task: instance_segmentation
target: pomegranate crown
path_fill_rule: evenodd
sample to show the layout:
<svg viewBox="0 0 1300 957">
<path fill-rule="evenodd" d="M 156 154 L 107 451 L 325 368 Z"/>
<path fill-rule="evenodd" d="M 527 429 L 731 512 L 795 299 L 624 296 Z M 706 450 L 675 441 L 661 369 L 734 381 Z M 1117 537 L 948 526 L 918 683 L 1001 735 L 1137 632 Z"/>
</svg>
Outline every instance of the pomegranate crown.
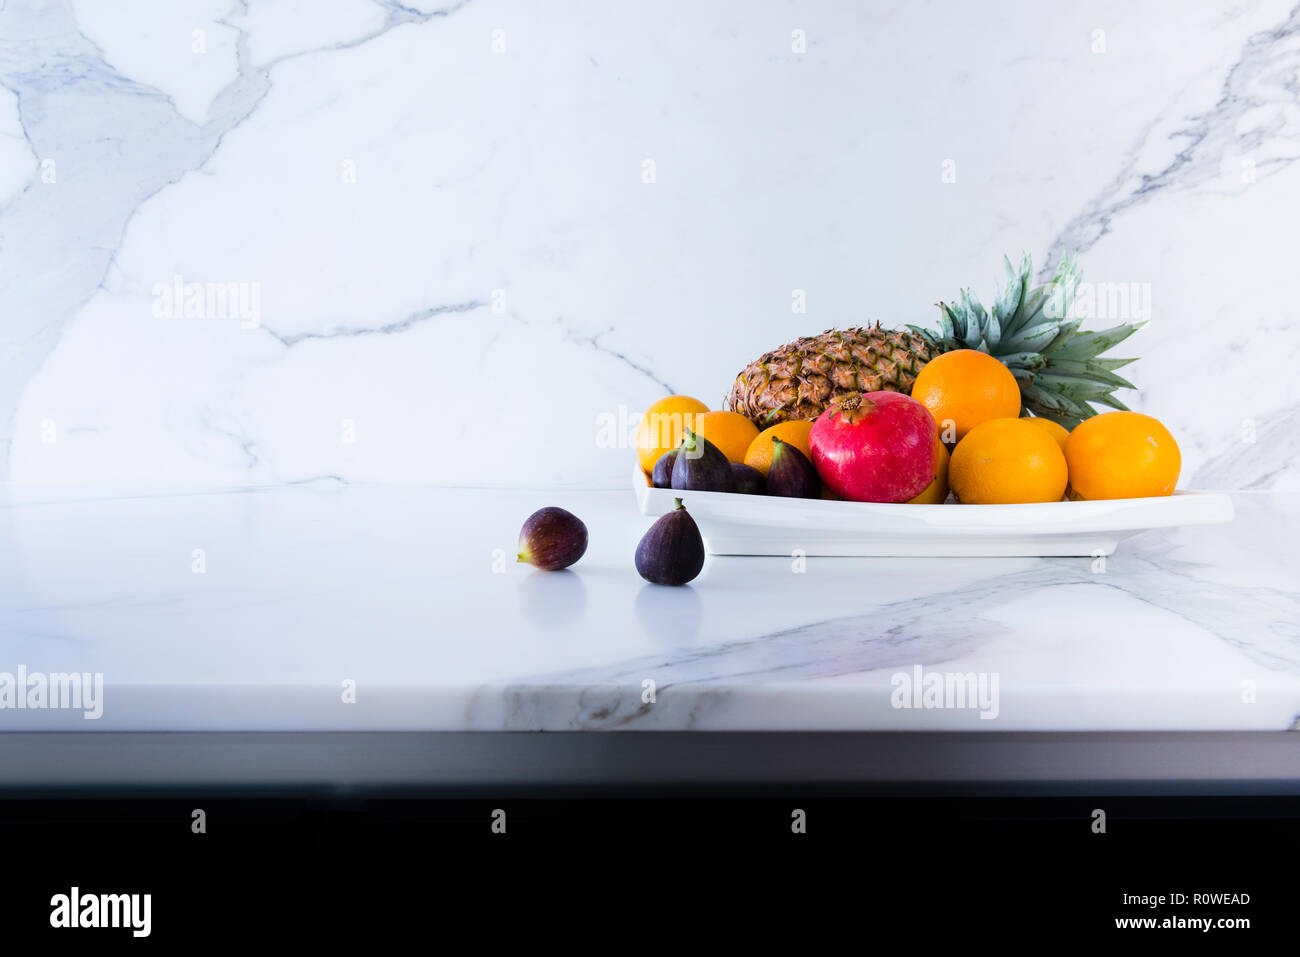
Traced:
<svg viewBox="0 0 1300 957">
<path fill-rule="evenodd" d="M 874 410 L 876 405 L 859 392 L 850 392 L 836 399 L 833 404 L 838 408 L 841 419 L 850 424 L 855 424 Z"/>
</svg>

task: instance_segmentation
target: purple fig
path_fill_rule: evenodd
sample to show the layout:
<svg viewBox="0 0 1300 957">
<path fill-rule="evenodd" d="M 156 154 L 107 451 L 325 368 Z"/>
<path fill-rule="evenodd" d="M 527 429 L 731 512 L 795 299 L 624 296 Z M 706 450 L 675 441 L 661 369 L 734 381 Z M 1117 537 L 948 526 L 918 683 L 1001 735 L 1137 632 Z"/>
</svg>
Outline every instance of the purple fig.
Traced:
<svg viewBox="0 0 1300 957">
<path fill-rule="evenodd" d="M 652 472 L 652 485 L 656 488 L 671 488 L 673 467 L 679 450 L 673 449 L 661 455 L 655 465 Z"/>
<path fill-rule="evenodd" d="M 678 490 L 729 492 L 734 491 L 734 481 L 729 460 L 713 443 L 689 430 L 685 430 L 683 439 L 678 449 L 673 466 L 671 488 Z"/>
<path fill-rule="evenodd" d="M 655 584 L 674 586 L 683 585 L 697 577 L 704 565 L 705 555 L 703 541 L 696 523 L 683 506 L 681 498 L 676 498 L 673 510 L 660 517 L 642 537 L 635 554 L 636 568 L 643 578 Z"/>
<path fill-rule="evenodd" d="M 753 467 L 740 463 L 731 463 L 735 492 L 745 494 L 763 494 L 766 483 L 763 474 Z"/>
<path fill-rule="evenodd" d="M 567 510 L 557 507 L 545 507 L 533 513 L 525 522 L 519 536 L 517 560 L 531 564 L 540 569 L 551 571 L 565 568 L 577 562 L 586 551 L 588 540 L 587 528 L 583 522 Z"/>
<path fill-rule="evenodd" d="M 774 437 L 771 464 L 767 477 L 766 488 L 768 495 L 802 498 L 821 498 L 821 483 L 813 464 L 797 447 Z"/>
</svg>

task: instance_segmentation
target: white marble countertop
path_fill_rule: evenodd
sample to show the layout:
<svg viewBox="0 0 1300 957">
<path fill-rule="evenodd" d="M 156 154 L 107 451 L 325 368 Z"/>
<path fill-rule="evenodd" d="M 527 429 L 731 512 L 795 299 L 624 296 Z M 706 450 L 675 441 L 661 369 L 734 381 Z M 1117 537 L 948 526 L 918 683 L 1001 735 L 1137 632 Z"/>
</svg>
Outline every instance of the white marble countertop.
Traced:
<svg viewBox="0 0 1300 957">
<path fill-rule="evenodd" d="M 787 559 L 711 557 L 693 585 L 675 590 L 645 584 L 632 567 L 632 552 L 649 520 L 637 513 L 629 490 L 553 492 L 322 483 L 209 493 L 166 489 L 8 489 L 0 514 L 0 673 L 103 673 L 103 714 L 94 721 L 73 710 L 0 709 L 0 729 L 151 730 L 295 729 L 560 730 L 790 729 L 1165 730 L 1289 729 L 1300 714 L 1300 581 L 1293 543 L 1300 532 L 1300 494 L 1235 492 L 1236 520 L 1228 525 L 1146 532 L 1125 541 L 1101 570 L 1089 559 L 809 559 L 802 574 Z M 586 557 L 568 573 L 540 573 L 513 561 L 518 527 L 532 510 L 548 503 L 569 508 L 587 521 L 591 543 Z M 914 675 L 921 672 L 997 676 L 995 708 L 895 708 L 894 675 Z M 355 703 L 345 703 L 344 682 L 355 682 Z M 643 701 L 646 681 L 654 682 L 654 702 Z"/>
<path fill-rule="evenodd" d="M 1006 0 L 995 17 L 975 4 L 576 3 L 344 0 L 300 6 L 206 0 L 111 5 L 13 0 L 0 6 L 0 319 L 0 701 L 5 674 L 103 673 L 104 714 L 0 708 L 0 729 L 1285 729 L 1300 715 L 1300 607 L 1293 545 L 1300 527 L 1300 377 L 1277 372 L 1297 343 L 1294 214 L 1300 192 L 1300 8 L 1291 0 L 1232 5 L 1093 2 L 1065 5 Z M 1141 391 L 1123 399 L 1179 436 L 1186 487 L 1241 489 L 1233 524 L 1146 533 L 1125 541 L 1102 569 L 1083 559 L 811 559 L 801 575 L 784 559 L 715 558 L 688 589 L 645 586 L 631 562 L 645 526 L 626 488 L 628 430 L 646 405 L 673 391 L 719 403 L 742 365 L 793 337 L 863 322 L 928 325 L 962 286 L 992 296 L 1002 254 L 1024 250 L 1045 273 L 1065 249 L 1077 252 L 1093 289 L 1138 291 L 1088 316 L 1087 328 L 1150 320 L 1120 351 Z M 546 503 L 572 508 L 591 526 L 592 549 L 572 573 L 547 575 L 512 563 L 519 524 Z M 996 718 L 976 708 L 893 708 L 894 675 L 996 676 Z M 571 491 L 454 489 L 491 482 Z"/>
</svg>

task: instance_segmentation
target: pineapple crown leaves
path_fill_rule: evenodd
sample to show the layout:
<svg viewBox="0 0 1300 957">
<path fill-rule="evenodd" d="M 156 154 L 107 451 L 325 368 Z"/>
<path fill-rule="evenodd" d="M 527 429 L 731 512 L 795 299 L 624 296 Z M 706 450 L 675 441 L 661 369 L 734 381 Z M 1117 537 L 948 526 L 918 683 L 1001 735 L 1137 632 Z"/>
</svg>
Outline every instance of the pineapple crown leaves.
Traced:
<svg viewBox="0 0 1300 957">
<path fill-rule="evenodd" d="M 1102 331 L 1079 332 L 1081 320 L 1069 316 L 1081 275 L 1075 255 L 1063 255 L 1050 282 L 1034 287 L 1030 255 L 1023 252 L 1018 266 L 1004 256 L 1004 281 L 991 306 L 985 306 L 971 291 L 963 289 L 953 304 L 940 302 L 940 324 L 938 330 L 908 326 L 942 352 L 965 348 L 987 352 L 1002 361 L 1014 375 L 1021 389 L 1022 410 L 1050 418 L 1070 428 L 1096 413 L 1090 402 L 1126 411 L 1127 407 L 1113 395 L 1115 389 L 1137 387 L 1114 372 L 1134 359 L 1102 358 L 1102 354 L 1129 337 L 1146 323 L 1124 324 Z"/>
</svg>

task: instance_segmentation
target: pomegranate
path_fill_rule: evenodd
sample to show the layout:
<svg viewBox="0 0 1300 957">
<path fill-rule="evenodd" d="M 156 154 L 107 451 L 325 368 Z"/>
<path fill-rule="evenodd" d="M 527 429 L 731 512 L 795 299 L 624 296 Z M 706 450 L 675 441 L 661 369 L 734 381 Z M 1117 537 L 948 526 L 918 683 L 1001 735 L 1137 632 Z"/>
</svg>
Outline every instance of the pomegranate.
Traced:
<svg viewBox="0 0 1300 957">
<path fill-rule="evenodd" d="M 884 391 L 868 393 L 851 393 L 836 400 L 816 420 L 809 434 L 813 465 L 827 488 L 847 500 L 874 502 L 906 502 L 923 492 L 934 479 L 937 427 L 929 411 L 921 403 L 901 393 Z"/>
</svg>

